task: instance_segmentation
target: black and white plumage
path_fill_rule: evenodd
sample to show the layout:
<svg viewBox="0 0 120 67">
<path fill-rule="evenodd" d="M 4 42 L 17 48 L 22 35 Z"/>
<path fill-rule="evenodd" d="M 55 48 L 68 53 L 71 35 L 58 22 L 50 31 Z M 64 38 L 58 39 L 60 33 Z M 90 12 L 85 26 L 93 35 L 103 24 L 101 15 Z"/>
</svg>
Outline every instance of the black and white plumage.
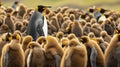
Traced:
<svg viewBox="0 0 120 67">
<path fill-rule="evenodd" d="M 27 32 L 27 34 L 32 36 L 35 41 L 39 36 L 47 36 L 48 29 L 47 22 L 45 16 L 43 16 L 43 14 L 37 11 L 34 11 L 34 12 L 28 25 Z"/>
</svg>

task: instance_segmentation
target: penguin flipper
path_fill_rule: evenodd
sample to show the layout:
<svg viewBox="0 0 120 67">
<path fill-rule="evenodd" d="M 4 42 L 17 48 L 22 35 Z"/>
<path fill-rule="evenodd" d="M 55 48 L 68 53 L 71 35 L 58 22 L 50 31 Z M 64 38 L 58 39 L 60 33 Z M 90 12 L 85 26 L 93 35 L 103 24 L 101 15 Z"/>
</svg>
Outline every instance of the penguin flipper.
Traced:
<svg viewBox="0 0 120 67">
<path fill-rule="evenodd" d="M 96 63 L 97 53 L 96 49 L 93 47 L 91 49 L 91 53 L 90 57 L 91 67 L 96 67 Z"/>
<path fill-rule="evenodd" d="M 37 26 L 37 31 L 39 35 L 40 36 L 44 36 L 44 32 L 40 24 Z"/>
<path fill-rule="evenodd" d="M 56 67 L 60 67 L 61 57 L 60 56 L 56 54 L 57 55 L 54 55 L 55 60 L 56 64 Z"/>
<path fill-rule="evenodd" d="M 4 56 L 4 67 L 8 67 L 8 58 L 9 56 L 7 51 Z"/>
</svg>

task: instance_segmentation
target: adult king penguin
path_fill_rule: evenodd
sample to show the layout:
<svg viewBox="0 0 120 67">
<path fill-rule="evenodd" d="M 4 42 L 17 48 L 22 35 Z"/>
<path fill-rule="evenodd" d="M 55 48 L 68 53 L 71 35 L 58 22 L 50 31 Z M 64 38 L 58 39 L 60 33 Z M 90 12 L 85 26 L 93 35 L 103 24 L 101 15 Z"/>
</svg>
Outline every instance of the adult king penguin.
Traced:
<svg viewBox="0 0 120 67">
<path fill-rule="evenodd" d="M 34 41 L 40 36 L 45 36 L 46 37 L 48 32 L 48 28 L 46 18 L 42 13 L 46 10 L 44 9 L 51 8 L 51 6 L 46 6 L 38 5 L 35 10 L 31 18 L 27 28 L 27 34 L 32 36 Z"/>
</svg>

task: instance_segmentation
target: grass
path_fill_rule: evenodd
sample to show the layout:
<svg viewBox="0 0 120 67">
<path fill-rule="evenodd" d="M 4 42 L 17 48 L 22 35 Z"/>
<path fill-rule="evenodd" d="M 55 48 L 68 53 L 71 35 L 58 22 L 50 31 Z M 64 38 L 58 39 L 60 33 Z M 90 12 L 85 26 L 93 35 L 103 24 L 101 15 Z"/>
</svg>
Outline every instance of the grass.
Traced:
<svg viewBox="0 0 120 67">
<path fill-rule="evenodd" d="M 77 6 L 75 5 L 79 6 L 84 7 L 88 7 L 96 4 L 97 5 L 100 7 L 107 8 L 114 10 L 117 10 L 115 9 L 120 10 L 119 7 L 120 7 L 120 3 L 118 3 L 116 2 L 120 2 L 119 0 L 20 0 L 20 1 L 29 7 L 33 7 L 33 9 L 36 5 L 40 4 L 45 5 L 51 5 L 52 7 L 52 9 L 56 9 L 57 7 L 69 5 Z M 10 6 L 11 6 L 14 1 L 15 0 L 13 0 L 9 2 L 4 2 L 5 4 L 3 5 Z M 116 3 L 118 4 L 111 5 L 113 6 L 109 5 L 107 5 L 111 3 Z M 85 9 L 87 8 L 83 8 Z"/>
</svg>

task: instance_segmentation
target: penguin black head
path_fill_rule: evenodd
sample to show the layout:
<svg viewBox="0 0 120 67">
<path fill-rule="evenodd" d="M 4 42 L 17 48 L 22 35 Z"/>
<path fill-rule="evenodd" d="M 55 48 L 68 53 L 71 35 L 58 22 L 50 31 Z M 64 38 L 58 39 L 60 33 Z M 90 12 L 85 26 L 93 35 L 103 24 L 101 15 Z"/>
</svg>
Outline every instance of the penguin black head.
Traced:
<svg viewBox="0 0 120 67">
<path fill-rule="evenodd" d="M 35 10 L 36 10 L 42 13 L 42 11 L 43 13 L 46 8 L 51 8 L 51 6 L 47 6 L 40 5 L 36 6 Z"/>
<path fill-rule="evenodd" d="M 104 8 L 99 8 L 98 11 L 103 14 L 104 13 L 108 10 L 102 9 Z"/>
<path fill-rule="evenodd" d="M 93 13 L 95 9 L 91 8 L 88 8 L 88 12 Z"/>
<path fill-rule="evenodd" d="M 80 18 L 85 19 L 86 17 L 86 15 L 80 15 Z"/>
<path fill-rule="evenodd" d="M 19 2 L 20 1 L 16 1 L 13 3 L 17 5 Z"/>
</svg>

